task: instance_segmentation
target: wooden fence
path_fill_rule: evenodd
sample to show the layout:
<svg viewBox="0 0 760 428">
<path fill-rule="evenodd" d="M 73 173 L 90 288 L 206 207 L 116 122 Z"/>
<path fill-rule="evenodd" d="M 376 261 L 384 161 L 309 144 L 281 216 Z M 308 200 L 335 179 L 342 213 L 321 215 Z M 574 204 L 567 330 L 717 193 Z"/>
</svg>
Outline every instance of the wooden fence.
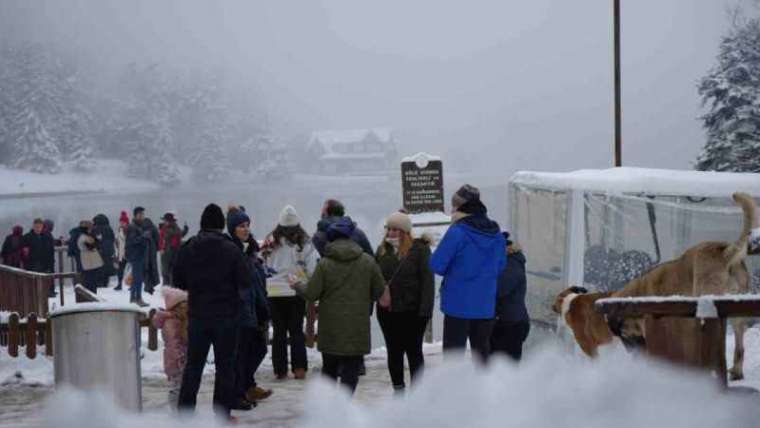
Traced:
<svg viewBox="0 0 760 428">
<path fill-rule="evenodd" d="M 6 320 L 0 321 L 0 347 L 7 347 L 8 354 L 12 357 L 18 357 L 20 348 L 25 348 L 25 354 L 27 358 L 34 359 L 40 351 L 39 347 L 44 345 L 44 354 L 51 357 L 54 351 L 53 347 L 51 323 L 48 319 L 39 318 L 33 313 L 29 314 L 26 318 L 22 318 L 18 313 L 12 313 Z M 155 352 L 158 348 L 158 331 L 152 323 L 157 309 L 151 309 L 148 314 L 140 316 L 140 328 L 148 328 L 148 337 L 147 348 Z"/>
<path fill-rule="evenodd" d="M 600 299 L 595 306 L 596 310 L 607 315 L 608 320 L 626 318 L 645 318 L 646 353 L 672 362 L 715 371 L 723 387 L 727 386 L 725 345 L 726 327 L 726 319 L 734 317 L 760 317 L 760 296 L 754 297 L 722 296 L 718 297 L 670 297 L 662 299 L 648 298 Z M 716 312 L 713 317 L 699 318 L 698 309 L 701 300 L 706 300 L 713 304 Z M 692 346 L 685 345 L 684 333 L 694 334 Z M 673 324 L 679 319 L 693 319 L 701 322 Z"/>
<path fill-rule="evenodd" d="M 0 264 L 0 311 L 19 313 L 24 319 L 29 314 L 34 313 L 41 317 L 47 317 L 48 311 L 48 299 L 51 288 L 58 279 L 60 291 L 59 296 L 60 304 L 64 306 L 64 280 L 68 278 L 74 278 L 78 275 L 74 272 L 56 273 L 41 273 L 33 272 Z"/>
</svg>

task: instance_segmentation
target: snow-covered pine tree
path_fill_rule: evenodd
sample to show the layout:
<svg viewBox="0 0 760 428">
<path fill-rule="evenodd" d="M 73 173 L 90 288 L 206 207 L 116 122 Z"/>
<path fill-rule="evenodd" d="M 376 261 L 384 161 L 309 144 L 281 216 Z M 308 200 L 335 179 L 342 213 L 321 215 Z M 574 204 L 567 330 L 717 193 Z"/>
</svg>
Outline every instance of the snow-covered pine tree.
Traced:
<svg viewBox="0 0 760 428">
<path fill-rule="evenodd" d="M 709 106 L 709 112 L 702 117 L 704 127 L 707 133 L 707 141 L 697 159 L 696 170 L 706 170 L 747 172 L 760 172 L 760 20 L 750 19 L 734 28 L 729 35 L 723 38 L 718 57 L 718 64 L 700 83 L 698 88 L 704 104 Z"/>
<path fill-rule="evenodd" d="M 97 164 L 94 158 L 93 147 L 93 142 L 84 111 L 76 109 L 67 113 L 61 119 L 61 126 L 59 130 L 59 145 L 64 155 L 64 159 L 72 163 L 75 169 L 84 172 L 90 172 L 94 170 Z"/>
<path fill-rule="evenodd" d="M 57 173 L 61 171 L 60 153 L 55 143 L 43 125 L 35 110 L 27 106 L 18 112 L 13 121 L 14 131 L 12 135 L 14 156 L 14 167 L 42 173 Z"/>
</svg>

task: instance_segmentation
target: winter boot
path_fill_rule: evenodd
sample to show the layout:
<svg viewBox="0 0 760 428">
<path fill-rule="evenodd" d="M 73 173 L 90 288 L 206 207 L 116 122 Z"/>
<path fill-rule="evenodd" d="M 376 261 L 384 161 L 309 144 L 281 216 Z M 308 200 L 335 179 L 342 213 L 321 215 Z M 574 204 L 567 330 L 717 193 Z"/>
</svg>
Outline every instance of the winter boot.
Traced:
<svg viewBox="0 0 760 428">
<path fill-rule="evenodd" d="M 294 378 L 298 380 L 304 380 L 306 377 L 306 370 L 303 368 L 296 368 L 293 370 L 294 376 Z"/>
<path fill-rule="evenodd" d="M 140 298 L 133 302 L 134 303 L 135 303 L 140 307 L 146 307 L 150 306 L 149 304 L 145 302 Z"/>
<path fill-rule="evenodd" d="M 265 399 L 271 396 L 274 392 L 270 389 L 264 389 L 257 386 L 249 388 L 245 395 L 246 399 L 250 402 L 257 402 Z"/>
<path fill-rule="evenodd" d="M 233 410 L 245 411 L 249 411 L 253 409 L 254 405 L 249 402 L 249 401 L 243 398 L 240 398 L 235 401 L 235 403 L 229 407 Z"/>
</svg>

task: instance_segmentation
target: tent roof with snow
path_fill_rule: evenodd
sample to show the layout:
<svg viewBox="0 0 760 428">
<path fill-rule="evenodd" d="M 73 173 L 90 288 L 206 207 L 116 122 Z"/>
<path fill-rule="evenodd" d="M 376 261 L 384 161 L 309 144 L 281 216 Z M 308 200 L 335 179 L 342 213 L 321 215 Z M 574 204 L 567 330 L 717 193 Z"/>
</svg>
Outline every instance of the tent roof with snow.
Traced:
<svg viewBox="0 0 760 428">
<path fill-rule="evenodd" d="M 579 170 L 561 173 L 524 171 L 516 173 L 509 182 L 514 184 L 532 187 L 565 190 L 581 190 L 615 194 L 632 193 L 655 195 L 706 197 L 729 197 L 733 192 L 741 191 L 760 196 L 760 174 L 750 173 L 710 172 L 683 170 L 675 170 L 623 167 L 598 170 Z"/>
</svg>

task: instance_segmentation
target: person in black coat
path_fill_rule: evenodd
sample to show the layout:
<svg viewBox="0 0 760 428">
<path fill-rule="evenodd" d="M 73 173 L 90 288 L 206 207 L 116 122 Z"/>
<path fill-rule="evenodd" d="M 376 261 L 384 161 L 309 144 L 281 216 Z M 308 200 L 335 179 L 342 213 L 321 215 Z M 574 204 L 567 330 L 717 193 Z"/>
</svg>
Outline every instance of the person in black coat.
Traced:
<svg viewBox="0 0 760 428">
<path fill-rule="evenodd" d="M 92 235 L 95 236 L 99 244 L 98 249 L 104 264 L 100 272 L 100 276 L 96 287 L 101 288 L 107 287 L 110 277 L 115 274 L 114 264 L 115 248 L 115 235 L 113 230 L 110 225 L 109 220 L 104 214 L 98 214 L 93 219 L 93 224 Z"/>
<path fill-rule="evenodd" d="M 525 269 L 526 259 L 520 248 L 509 239 L 509 232 L 503 232 L 507 245 L 507 263 L 498 280 L 498 287 L 496 303 L 496 322 L 491 337 L 491 353 L 500 353 L 510 357 L 518 362 L 522 356 L 522 346 L 528 336 L 530 329 L 530 319 L 525 302 L 527 286 L 526 273 Z"/>
<path fill-rule="evenodd" d="M 242 304 L 241 295 L 250 292 L 251 278 L 247 263 L 241 251 L 229 237 L 222 233 L 225 226 L 225 217 L 220 207 L 210 203 L 204 210 L 200 222 L 201 231 L 180 247 L 173 271 L 173 280 L 176 287 L 188 291 L 188 342 L 187 359 L 178 401 L 178 409 L 183 412 L 194 411 L 204 368 L 210 347 L 214 348 L 216 370 L 213 401 L 215 412 L 229 418 L 230 410 L 242 404 L 235 390 L 236 349 Z"/>
<path fill-rule="evenodd" d="M 12 233 L 5 238 L 0 255 L 3 264 L 13 267 L 22 268 L 23 266 L 22 260 L 23 248 L 23 229 L 21 225 L 17 225 L 12 228 Z"/>
<path fill-rule="evenodd" d="M 227 223 L 228 233 L 234 242 L 245 256 L 250 275 L 252 286 L 241 294 L 242 304 L 238 342 L 237 372 L 236 387 L 239 397 L 255 406 L 257 402 L 271 396 L 272 390 L 258 387 L 254 375 L 267 354 L 267 341 L 266 334 L 268 322 L 271 318 L 266 289 L 266 273 L 259 255 L 259 245 L 250 232 L 250 219 L 243 209 L 236 207 L 231 207 L 227 215 Z"/>
<path fill-rule="evenodd" d="M 39 218 L 34 220 L 33 229 L 25 235 L 23 241 L 25 260 L 25 269 L 35 272 L 46 273 L 50 273 L 54 272 L 54 256 L 55 250 L 52 235 L 44 232 L 44 221 Z"/>
<path fill-rule="evenodd" d="M 434 276 L 429 267 L 429 260 L 431 252 L 429 238 L 412 238 L 412 221 L 406 213 L 397 212 L 390 215 L 386 220 L 386 234 L 377 252 L 376 259 L 387 285 L 385 294 L 390 300 L 380 299 L 377 310 L 377 317 L 386 343 L 388 366 L 394 390 L 400 392 L 405 389 L 404 370 L 404 357 L 408 362 L 411 381 L 416 383 L 424 368 L 423 341 L 427 326 L 432 316 L 434 304 Z"/>
</svg>

